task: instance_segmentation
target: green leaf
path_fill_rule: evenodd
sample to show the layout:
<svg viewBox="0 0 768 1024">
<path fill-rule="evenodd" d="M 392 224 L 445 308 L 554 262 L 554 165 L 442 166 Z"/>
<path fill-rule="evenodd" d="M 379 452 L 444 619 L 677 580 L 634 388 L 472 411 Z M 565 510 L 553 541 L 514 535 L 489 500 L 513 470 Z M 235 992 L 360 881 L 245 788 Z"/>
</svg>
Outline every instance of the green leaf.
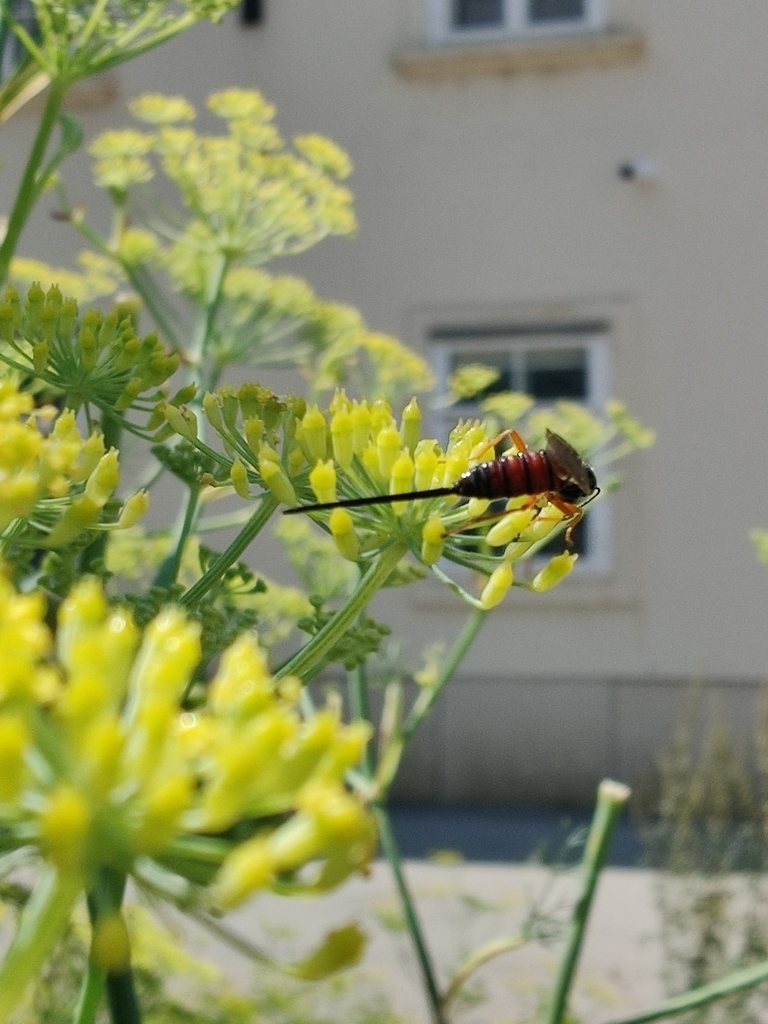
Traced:
<svg viewBox="0 0 768 1024">
<path fill-rule="evenodd" d="M 367 936 L 355 922 L 329 932 L 321 944 L 307 957 L 295 965 L 291 972 L 296 977 L 309 981 L 316 981 L 354 965 L 361 959 L 367 942 Z"/>
</svg>

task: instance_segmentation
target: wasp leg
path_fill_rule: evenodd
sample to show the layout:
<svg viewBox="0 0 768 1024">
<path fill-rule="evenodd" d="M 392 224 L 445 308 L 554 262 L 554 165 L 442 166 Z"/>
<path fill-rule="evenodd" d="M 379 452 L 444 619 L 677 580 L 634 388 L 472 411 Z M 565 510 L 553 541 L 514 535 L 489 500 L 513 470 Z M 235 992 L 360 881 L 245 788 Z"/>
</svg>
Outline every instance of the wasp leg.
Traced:
<svg viewBox="0 0 768 1024">
<path fill-rule="evenodd" d="M 501 432 L 491 439 L 483 442 L 475 447 L 470 454 L 471 459 L 480 458 L 484 453 L 493 449 L 505 439 L 510 438 L 512 441 L 518 453 L 529 450 L 527 444 L 516 430 L 512 428 L 508 428 Z"/>
<path fill-rule="evenodd" d="M 573 532 L 583 517 L 584 513 L 581 507 L 565 500 L 559 495 L 549 491 L 546 496 L 549 502 L 559 509 L 564 515 L 566 520 L 570 520 L 564 535 L 564 540 L 567 551 L 572 552 L 575 544 L 573 534 Z"/>
</svg>

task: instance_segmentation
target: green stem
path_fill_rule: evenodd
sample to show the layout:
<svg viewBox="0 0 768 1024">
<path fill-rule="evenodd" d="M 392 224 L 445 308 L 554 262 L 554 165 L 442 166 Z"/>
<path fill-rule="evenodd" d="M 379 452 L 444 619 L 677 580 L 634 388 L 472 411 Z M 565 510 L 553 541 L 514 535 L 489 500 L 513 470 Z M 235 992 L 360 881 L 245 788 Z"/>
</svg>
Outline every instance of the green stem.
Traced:
<svg viewBox="0 0 768 1024">
<path fill-rule="evenodd" d="M 614 828 L 622 808 L 630 794 L 629 788 L 622 784 L 611 780 L 604 780 L 599 784 L 597 801 L 582 861 L 582 885 L 572 913 L 572 918 L 556 979 L 552 999 L 546 1019 L 547 1024 L 562 1024 L 570 991 L 582 944 L 594 894 L 599 876 L 604 865 Z"/>
<path fill-rule="evenodd" d="M 187 608 L 194 608 L 202 598 L 240 557 L 272 515 L 278 503 L 271 495 L 265 494 L 247 524 L 225 551 L 218 556 L 205 573 L 179 600 L 180 605 Z"/>
<path fill-rule="evenodd" d="M 414 904 L 405 877 L 399 851 L 386 808 L 377 802 L 372 808 L 378 826 L 382 847 L 391 867 L 405 917 L 406 923 L 413 942 L 421 971 L 424 985 L 435 1024 L 448 1024 L 443 1009 L 443 1001 L 440 995 L 434 971 Z"/>
<path fill-rule="evenodd" d="M 488 614 L 486 610 L 476 609 L 468 618 L 462 630 L 442 665 L 438 678 L 432 686 L 423 689 L 415 702 L 401 731 L 403 742 L 407 743 L 430 711 L 444 688 L 451 678 L 477 636 Z"/>
<path fill-rule="evenodd" d="M 141 1024 L 141 1017 L 133 979 L 133 974 L 130 964 L 124 970 L 105 973 L 106 996 L 111 1018 L 113 1024 Z M 122 873 L 108 867 L 101 867 L 97 873 L 94 884 L 88 896 L 88 908 L 92 926 L 95 926 L 100 917 L 120 910 L 125 890 L 126 876 Z"/>
<path fill-rule="evenodd" d="M 525 934 L 521 934 L 495 939 L 472 951 L 456 970 L 449 986 L 442 999 L 442 1005 L 444 1012 L 458 994 L 471 974 L 486 963 L 500 955 L 521 948 L 527 941 Z"/>
<path fill-rule="evenodd" d="M 349 675 L 349 694 L 351 715 L 353 719 L 362 720 L 370 723 L 370 715 L 366 674 L 364 663 L 356 667 Z M 373 778 L 375 767 L 369 740 L 364 747 L 361 767 L 364 774 L 369 781 Z"/>
<path fill-rule="evenodd" d="M 8 222 L 7 230 L 0 249 L 0 284 L 7 279 L 11 261 L 15 253 L 21 234 L 39 194 L 38 173 L 43 163 L 52 132 L 56 124 L 66 90 L 66 83 L 61 79 L 53 79 L 50 86 L 48 96 L 36 135 Z"/>
<path fill-rule="evenodd" d="M 93 1024 L 103 995 L 106 977 L 104 969 L 95 966 L 89 958 L 73 1018 L 73 1024 Z"/>
<path fill-rule="evenodd" d="M 29 900 L 23 910 L 13 939 L 0 968 L 0 1022 L 5 1022 L 22 998 L 28 985 L 36 978 L 56 943 L 65 932 L 73 905 L 82 888 L 81 880 L 72 874 L 63 874 L 50 867 L 44 867 Z"/>
<path fill-rule="evenodd" d="M 644 1024 L 664 1018 L 671 1017 L 705 1005 L 768 980 L 768 960 L 732 973 L 721 979 L 691 990 L 668 1000 L 654 1008 L 610 1024 Z"/>
<path fill-rule="evenodd" d="M 207 348 L 221 301 L 224 280 L 229 264 L 228 258 L 220 254 L 209 287 L 206 303 L 198 324 L 188 356 L 190 368 L 188 383 L 195 383 L 199 386 L 203 385 L 204 365 Z"/>
<path fill-rule="evenodd" d="M 190 485 L 187 502 L 180 516 L 174 531 L 171 551 L 161 564 L 156 574 L 153 585 L 162 588 L 169 587 L 177 581 L 186 543 L 196 523 L 199 510 L 199 502 L 200 488 L 196 485 Z"/>
<path fill-rule="evenodd" d="M 357 587 L 347 601 L 299 652 L 282 665 L 275 674 L 278 679 L 289 675 L 297 675 L 301 678 L 320 662 L 343 635 L 375 594 L 385 583 L 399 562 L 407 552 L 407 545 L 401 542 L 393 542 L 390 546 L 384 549 L 361 579 Z"/>
</svg>

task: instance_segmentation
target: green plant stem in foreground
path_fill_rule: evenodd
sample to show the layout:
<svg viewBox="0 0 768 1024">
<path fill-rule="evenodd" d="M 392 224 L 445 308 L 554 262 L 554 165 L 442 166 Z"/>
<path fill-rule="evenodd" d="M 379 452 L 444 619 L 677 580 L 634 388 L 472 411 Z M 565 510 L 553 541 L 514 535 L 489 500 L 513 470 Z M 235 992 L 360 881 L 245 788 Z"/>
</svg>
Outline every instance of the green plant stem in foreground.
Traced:
<svg viewBox="0 0 768 1024">
<path fill-rule="evenodd" d="M 93 1024 L 103 995 L 106 976 L 104 970 L 98 967 L 97 968 L 89 958 L 73 1017 L 73 1024 Z"/>
<path fill-rule="evenodd" d="M 735 993 L 755 986 L 768 980 L 768 960 L 759 963 L 732 973 L 721 979 L 691 990 L 667 1000 L 656 1007 L 610 1023 L 611 1024 L 641 1024 L 675 1016 L 727 997 Z"/>
<path fill-rule="evenodd" d="M 218 556 L 199 580 L 180 598 L 178 603 L 184 608 L 194 608 L 205 595 L 224 575 L 243 553 L 258 534 L 272 515 L 278 503 L 271 495 L 265 494 L 260 500 L 257 508 L 242 530 L 228 547 Z"/>
<path fill-rule="evenodd" d="M 30 898 L 23 910 L 12 942 L 0 966 L 0 1022 L 5 1022 L 11 1012 L 15 1010 L 28 985 L 35 980 L 56 943 L 65 932 L 73 905 L 81 890 L 81 878 L 75 873 L 63 873 L 51 867 L 42 869 Z"/>
<path fill-rule="evenodd" d="M 51 83 L 43 113 L 41 117 L 38 129 L 8 221 L 7 229 L 0 248 L 0 285 L 6 281 L 12 259 L 15 253 L 19 239 L 40 192 L 40 184 L 38 176 L 44 160 L 52 132 L 57 122 L 67 85 L 61 80 L 54 79 Z"/>
<path fill-rule="evenodd" d="M 614 828 L 622 808 L 631 794 L 628 787 L 612 780 L 604 780 L 599 784 L 597 802 L 581 865 L 582 885 L 572 913 L 572 917 L 553 990 L 552 999 L 546 1018 L 546 1024 L 562 1024 L 572 984 L 599 875 L 604 866 Z"/>
<path fill-rule="evenodd" d="M 426 991 L 435 1024 L 448 1024 L 443 1009 L 443 1001 L 440 994 L 431 960 L 426 946 L 414 903 L 405 879 L 399 850 L 386 808 L 377 802 L 372 808 L 377 822 L 383 850 L 392 870 L 409 932 L 414 944 Z"/>
<path fill-rule="evenodd" d="M 340 639 L 376 593 L 386 582 L 407 551 L 407 546 L 401 542 L 394 542 L 384 549 L 360 580 L 357 587 L 346 602 L 300 651 L 276 670 L 275 676 L 279 679 L 289 675 L 296 675 L 304 679 L 315 666 L 320 663 Z"/>
</svg>

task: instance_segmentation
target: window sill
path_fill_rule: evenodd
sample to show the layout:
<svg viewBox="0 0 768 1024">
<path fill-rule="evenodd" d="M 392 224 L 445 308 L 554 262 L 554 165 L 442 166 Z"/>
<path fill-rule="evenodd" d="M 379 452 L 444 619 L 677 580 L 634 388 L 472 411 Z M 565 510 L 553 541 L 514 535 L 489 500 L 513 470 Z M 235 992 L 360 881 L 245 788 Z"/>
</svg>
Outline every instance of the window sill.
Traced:
<svg viewBox="0 0 768 1024">
<path fill-rule="evenodd" d="M 408 80 L 425 82 L 458 80 L 486 76 L 508 76 L 517 74 L 609 68 L 634 63 L 644 55 L 647 40 L 641 32 L 622 28 L 612 28 L 600 33 L 487 42 L 482 44 L 457 44 L 398 52 L 392 60 L 398 75 Z"/>
</svg>

